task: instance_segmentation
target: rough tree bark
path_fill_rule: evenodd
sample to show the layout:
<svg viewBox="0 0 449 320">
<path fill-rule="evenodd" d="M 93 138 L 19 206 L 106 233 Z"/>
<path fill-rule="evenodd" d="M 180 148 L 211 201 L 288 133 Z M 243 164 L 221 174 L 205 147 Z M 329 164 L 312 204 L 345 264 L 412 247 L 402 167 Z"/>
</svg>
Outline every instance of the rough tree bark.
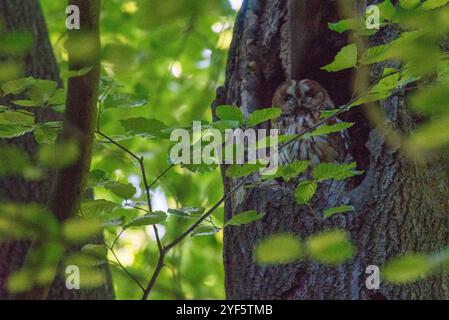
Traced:
<svg viewBox="0 0 449 320">
<path fill-rule="evenodd" d="M 381 132 L 370 126 L 360 111 L 352 111 L 347 117 L 358 122 L 351 131 L 352 151 L 360 168 L 366 170 L 366 174 L 352 187 L 334 183 L 321 186 L 311 206 L 321 216 L 323 209 L 349 202 L 355 206 L 355 212 L 322 220 L 305 207 L 296 205 L 292 192 L 262 188 L 247 189 L 225 204 L 225 219 L 241 211 L 255 209 L 266 214 L 263 220 L 243 227 L 225 228 L 224 244 L 225 282 L 228 299 L 449 299 L 447 273 L 441 273 L 419 282 L 399 287 L 382 283 L 379 291 L 371 291 L 365 288 L 365 268 L 369 265 L 381 265 L 391 257 L 409 251 L 436 251 L 448 245 L 448 239 L 447 162 L 442 159 L 427 165 L 419 165 L 401 156 L 398 150 L 387 145 Z M 218 89 L 216 104 L 239 105 L 246 114 L 256 109 L 270 106 L 272 95 L 279 84 L 287 78 L 289 69 L 287 28 L 289 15 L 286 1 L 245 0 L 238 16 L 229 57 L 225 87 Z M 347 39 L 327 30 L 327 23 L 340 20 L 336 1 L 304 0 L 304 11 L 300 13 L 302 38 L 301 53 L 301 78 L 309 78 L 322 82 L 338 105 L 347 102 L 352 93 L 351 73 L 332 74 L 321 71 L 320 67 L 330 62 L 337 51 L 346 44 Z M 254 263 L 253 247 L 261 239 L 271 234 L 285 231 L 295 233 L 302 238 L 330 228 L 342 228 L 348 231 L 358 252 L 350 261 L 337 267 L 329 267 L 315 263 L 305 262 L 273 267 L 261 267 Z M 388 120 L 397 129 L 406 133 L 414 127 L 413 117 L 407 112 L 403 94 L 399 93 L 381 104 Z M 381 44 L 395 36 L 395 31 L 387 28 L 372 39 L 372 45 Z M 225 190 L 229 191 L 235 182 L 224 177 Z M 358 1 L 361 7 L 378 1 Z M 373 75 L 378 75 L 382 65 L 373 69 Z"/>
<path fill-rule="evenodd" d="M 24 0 L 20 1 L 10 0 L 0 0 L 0 23 L 6 32 L 21 31 L 31 34 L 33 38 L 33 44 L 30 50 L 20 59 L 23 66 L 23 75 L 41 79 L 55 80 L 61 86 L 63 85 L 59 75 L 57 63 L 50 44 L 43 14 L 38 0 Z M 46 204 L 50 195 L 53 177 L 50 177 L 44 181 L 32 182 L 17 178 L 0 180 L 0 200 L 24 203 L 29 203 L 33 202 Z M 13 298 L 8 294 L 5 286 L 8 276 L 23 264 L 30 244 L 26 242 L 13 242 L 15 243 L 0 244 L 0 300 Z M 109 270 L 105 266 L 105 271 L 108 275 L 106 284 L 102 287 L 94 290 L 66 290 L 64 279 L 58 278 L 51 287 L 48 299 L 109 299 L 113 297 L 113 290 Z M 32 156 L 36 153 L 37 146 L 32 134 L 6 141 L 8 143 L 14 143 L 27 152 Z M 61 120 L 59 116 L 48 110 L 38 110 L 35 117 L 38 122 Z M 7 59 L 12 58 L 3 55 L 0 59 Z"/>
</svg>

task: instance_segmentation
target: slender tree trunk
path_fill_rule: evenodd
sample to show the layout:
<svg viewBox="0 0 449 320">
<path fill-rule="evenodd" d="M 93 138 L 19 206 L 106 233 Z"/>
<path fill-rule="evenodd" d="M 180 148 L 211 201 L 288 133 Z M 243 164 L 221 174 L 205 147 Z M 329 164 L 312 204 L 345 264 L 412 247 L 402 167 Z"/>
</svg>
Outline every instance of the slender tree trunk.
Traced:
<svg viewBox="0 0 449 320">
<path fill-rule="evenodd" d="M 47 79 L 56 81 L 62 86 L 57 63 L 50 44 L 43 14 L 38 0 L 0 0 L 0 23 L 6 32 L 21 31 L 31 34 L 33 38 L 33 44 L 30 50 L 24 56 L 19 59 L 23 66 L 24 76 L 30 76 L 40 79 Z M 24 203 L 29 203 L 33 202 L 46 204 L 51 191 L 53 176 L 43 181 L 32 182 L 17 178 L 0 180 L 0 200 Z M 8 276 L 23 264 L 30 244 L 26 242 L 13 242 L 15 243 L 0 244 L 0 299 L 7 299 L 11 298 L 5 287 Z M 50 299 L 109 299 L 113 297 L 113 290 L 108 268 L 105 266 L 105 271 L 108 275 L 106 284 L 102 287 L 94 290 L 66 290 L 64 279 L 58 278 L 53 284 L 48 297 Z M 33 135 L 29 134 L 22 137 L 5 141 L 9 143 L 14 143 L 34 157 L 37 147 Z M 37 122 L 61 120 L 61 117 L 47 110 L 43 111 L 35 111 Z M 2 56 L 1 59 L 18 59 L 17 57 L 10 57 Z"/>
<path fill-rule="evenodd" d="M 400 155 L 399 151 L 386 144 L 381 131 L 371 127 L 360 111 L 351 111 L 347 120 L 357 121 L 357 126 L 350 131 L 352 151 L 360 169 L 366 170 L 366 174 L 354 184 L 329 183 L 321 186 L 312 204 L 315 214 L 307 207 L 296 205 L 292 192 L 262 188 L 246 189 L 225 204 L 226 220 L 241 211 L 255 209 L 266 214 L 263 220 L 243 227 L 225 228 L 224 243 L 225 280 L 227 297 L 232 299 L 449 299 L 447 273 L 440 273 L 420 282 L 400 287 L 382 283 L 379 291 L 367 290 L 365 268 L 370 265 L 380 266 L 393 256 L 410 251 L 436 251 L 448 245 L 447 182 L 448 162 L 442 159 L 425 166 L 416 164 Z M 287 1 L 270 1 L 246 0 L 238 16 L 229 57 L 226 85 L 218 91 L 217 104 L 231 104 L 240 106 L 245 113 L 270 106 L 272 95 L 279 84 L 289 77 L 288 38 L 288 15 Z M 351 73 L 330 74 L 321 71 L 320 67 L 330 62 L 347 40 L 338 34 L 328 31 L 326 23 L 340 20 L 336 1 L 305 0 L 300 23 L 303 42 L 298 53 L 301 57 L 301 77 L 317 80 L 327 88 L 338 105 L 347 102 L 352 94 Z M 317 263 L 305 262 L 273 267 L 261 267 L 254 263 L 253 248 L 258 241 L 271 234 L 279 232 L 292 232 L 303 238 L 329 228 L 342 228 L 348 231 L 358 252 L 350 261 L 337 267 L 328 267 Z M 399 93 L 380 104 L 390 122 L 398 129 L 406 133 L 414 128 L 414 121 L 407 111 L 403 94 Z M 341 205 L 349 202 L 357 208 L 353 213 L 335 216 L 325 220 L 320 219 L 325 208 Z M 394 30 L 386 28 L 372 39 L 372 45 L 381 44 L 397 35 Z M 226 192 L 236 183 L 224 177 Z M 359 1 L 360 7 L 377 1 Z M 378 74 L 383 66 L 376 66 L 373 74 Z"/>
</svg>

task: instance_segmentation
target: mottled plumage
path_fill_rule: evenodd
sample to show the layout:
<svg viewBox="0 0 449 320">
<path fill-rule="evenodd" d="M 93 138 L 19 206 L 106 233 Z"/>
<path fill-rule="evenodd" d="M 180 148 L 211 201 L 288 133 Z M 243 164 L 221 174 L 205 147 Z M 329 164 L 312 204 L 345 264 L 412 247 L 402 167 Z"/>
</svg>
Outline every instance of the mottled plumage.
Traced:
<svg viewBox="0 0 449 320">
<path fill-rule="evenodd" d="M 326 109 L 331 109 L 335 108 L 334 104 L 326 91 L 320 84 L 315 81 L 306 79 L 301 81 L 291 80 L 285 82 L 278 88 L 273 98 L 273 106 L 282 108 L 282 116 L 273 122 L 273 128 L 278 129 L 280 135 L 288 135 L 300 133 L 314 125 L 321 120 L 321 112 Z M 306 140 L 300 139 L 295 141 L 279 151 L 279 161 L 281 165 L 285 165 L 297 160 L 310 160 L 314 166 L 324 162 L 345 162 L 349 153 L 349 140 L 346 132 L 341 132 L 327 135 L 312 137 Z M 332 124 L 341 121 L 335 118 L 333 120 L 329 120 L 327 124 Z"/>
</svg>

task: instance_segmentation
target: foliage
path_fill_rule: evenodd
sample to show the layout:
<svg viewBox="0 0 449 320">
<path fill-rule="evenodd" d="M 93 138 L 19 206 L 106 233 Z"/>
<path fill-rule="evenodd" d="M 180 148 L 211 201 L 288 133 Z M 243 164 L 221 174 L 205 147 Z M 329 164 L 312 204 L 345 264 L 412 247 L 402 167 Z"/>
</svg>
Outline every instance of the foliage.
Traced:
<svg viewBox="0 0 449 320">
<path fill-rule="evenodd" d="M 95 147 L 88 184 L 95 197 L 83 199 L 77 218 L 60 223 L 44 208 L 34 204 L 3 203 L 0 215 L 0 240 L 38 240 L 39 246 L 31 253 L 29 263 L 9 279 L 8 286 L 12 292 L 24 291 L 50 280 L 56 271 L 59 261 L 82 266 L 86 286 L 98 286 L 105 280 L 95 267 L 105 262 L 111 265 L 118 298 L 133 299 L 144 297 L 163 299 L 188 298 L 223 298 L 222 233 L 223 228 L 243 228 L 248 224 L 257 224 L 269 214 L 250 210 L 236 214 L 227 221 L 223 221 L 223 192 L 217 164 L 179 165 L 169 162 L 168 151 L 172 145 L 168 138 L 174 129 L 183 128 L 193 131 L 189 124 L 200 119 L 204 129 L 191 144 L 192 149 L 201 144 L 206 129 L 252 128 L 280 116 L 282 110 L 273 107 L 255 111 L 246 118 L 238 106 L 217 106 L 218 121 L 212 121 L 209 109 L 217 85 L 222 82 L 225 58 L 230 42 L 235 12 L 226 1 L 196 3 L 188 0 L 169 0 L 156 2 L 144 0 L 129 1 L 109 0 L 104 2 L 102 21 L 102 77 Z M 404 146 L 412 156 L 441 149 L 449 142 L 447 127 L 448 112 L 449 59 L 441 45 L 449 29 L 447 1 L 435 0 L 420 1 L 404 0 L 397 7 L 387 0 L 379 4 L 382 15 L 382 27 L 403 30 L 392 42 L 366 49 L 352 43 L 343 47 L 333 60 L 321 68 L 329 72 L 369 66 L 382 66 L 378 79 L 369 89 L 338 109 L 324 111 L 319 125 L 298 135 L 279 137 L 278 151 L 298 139 L 308 139 L 326 134 L 336 134 L 350 128 L 354 123 L 328 124 L 334 117 L 354 107 L 388 99 L 398 90 L 422 88 L 410 95 L 411 110 L 427 119 L 404 139 Z M 0 107 L 0 138 L 8 139 L 32 134 L 39 145 L 36 157 L 32 157 L 13 145 L 0 145 L 0 177 L 20 177 L 28 181 L 40 180 L 53 170 L 69 167 L 80 154 L 76 143 L 59 143 L 57 138 L 61 131 L 61 122 L 39 123 L 33 111 L 40 110 L 63 112 L 66 92 L 55 81 L 6 75 L 0 78 L 1 97 L 8 103 Z M 349 261 L 356 251 L 345 230 L 325 230 L 304 240 L 292 234 L 275 234 L 261 240 L 254 248 L 254 259 L 262 265 L 294 263 L 306 258 L 319 263 L 335 265 Z M 313 209 L 314 196 L 327 181 L 343 181 L 361 174 L 354 163 L 324 163 L 313 167 L 309 161 L 298 161 L 280 167 L 277 172 L 262 179 L 296 184 L 294 195 L 298 206 Z M 436 254 L 409 254 L 387 263 L 384 269 L 386 280 L 395 283 L 404 283 L 428 276 L 448 259 L 445 252 Z M 50 33 L 64 81 L 88 73 L 90 68 L 68 72 L 65 44 L 66 32 L 60 22 L 64 17 L 65 4 L 60 1 L 47 1 L 44 6 Z M 236 191 L 243 186 L 267 164 L 229 165 L 225 175 L 237 182 Z M 339 33 L 354 31 L 359 38 L 373 35 L 375 31 L 366 31 L 360 18 L 351 18 L 329 24 L 329 28 Z M 339 214 L 347 214 L 357 209 L 349 204 L 324 209 L 321 217 L 330 219 Z M 1 53 L 24 53 L 29 44 L 26 38 L 16 40 L 16 47 L 0 46 Z M 65 257 L 65 249 L 83 242 L 83 250 Z M 100 233 L 105 235 L 105 244 L 85 243 Z M 157 280 L 154 287 L 146 286 L 151 277 Z"/>
</svg>

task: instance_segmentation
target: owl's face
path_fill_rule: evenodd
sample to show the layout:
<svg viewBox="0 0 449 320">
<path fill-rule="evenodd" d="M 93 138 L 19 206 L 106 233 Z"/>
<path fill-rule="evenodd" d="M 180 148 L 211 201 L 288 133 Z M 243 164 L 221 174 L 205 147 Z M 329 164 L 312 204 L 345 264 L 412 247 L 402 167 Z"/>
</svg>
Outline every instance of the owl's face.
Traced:
<svg viewBox="0 0 449 320">
<path fill-rule="evenodd" d="M 327 92 L 318 82 L 308 79 L 299 81 L 295 80 L 289 80 L 283 83 L 276 91 L 273 98 L 273 106 L 282 108 L 283 115 L 289 115 L 302 112 L 300 111 L 316 111 L 335 107 Z"/>
</svg>

